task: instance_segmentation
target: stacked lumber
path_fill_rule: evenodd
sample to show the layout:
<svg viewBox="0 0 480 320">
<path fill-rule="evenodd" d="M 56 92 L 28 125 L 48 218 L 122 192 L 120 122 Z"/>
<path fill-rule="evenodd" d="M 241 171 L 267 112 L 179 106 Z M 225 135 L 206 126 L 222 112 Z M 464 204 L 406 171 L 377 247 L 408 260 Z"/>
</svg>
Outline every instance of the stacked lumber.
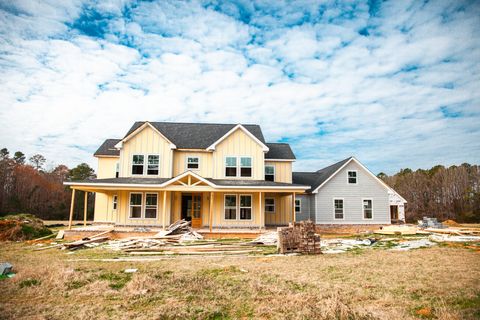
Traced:
<svg viewBox="0 0 480 320">
<path fill-rule="evenodd" d="M 175 222 L 169 226 L 164 230 L 161 231 L 154 236 L 154 238 L 161 238 L 167 236 L 172 236 L 179 235 L 178 239 L 182 241 L 191 241 L 203 239 L 203 236 L 193 230 L 190 226 L 190 222 L 183 219 Z"/>
<path fill-rule="evenodd" d="M 290 224 L 289 227 L 278 228 L 278 246 L 279 252 L 283 254 L 288 253 L 317 254 L 321 254 L 321 244 L 319 235 L 315 233 L 315 224 L 311 221 L 302 221 L 302 222 Z"/>
</svg>

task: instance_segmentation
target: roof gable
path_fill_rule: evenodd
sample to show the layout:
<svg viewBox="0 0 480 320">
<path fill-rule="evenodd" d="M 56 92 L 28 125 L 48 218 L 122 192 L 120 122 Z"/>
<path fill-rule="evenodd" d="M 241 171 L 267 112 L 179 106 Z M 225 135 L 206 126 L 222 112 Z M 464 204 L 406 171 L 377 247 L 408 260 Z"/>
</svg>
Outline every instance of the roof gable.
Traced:
<svg viewBox="0 0 480 320">
<path fill-rule="evenodd" d="M 208 147 L 207 146 L 207 150 L 215 150 L 216 146 L 226 139 L 234 133 L 240 130 L 242 131 L 259 145 L 261 146 L 264 152 L 268 152 L 269 148 L 265 145 L 264 140 L 263 142 L 260 140 L 243 126 L 240 124 L 238 124 L 213 143 Z"/>
<path fill-rule="evenodd" d="M 99 157 L 103 157 L 101 156 L 108 157 L 119 157 L 120 155 L 120 150 L 114 147 L 117 143 L 121 141 L 121 139 L 106 139 L 102 144 L 97 150 L 94 154 L 94 156 Z"/>
</svg>

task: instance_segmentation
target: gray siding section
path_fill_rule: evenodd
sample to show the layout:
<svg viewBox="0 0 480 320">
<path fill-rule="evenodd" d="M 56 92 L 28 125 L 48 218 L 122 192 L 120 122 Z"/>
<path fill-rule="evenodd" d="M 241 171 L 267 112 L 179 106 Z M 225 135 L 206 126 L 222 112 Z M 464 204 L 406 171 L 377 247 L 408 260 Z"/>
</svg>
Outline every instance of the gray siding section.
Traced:
<svg viewBox="0 0 480 320">
<path fill-rule="evenodd" d="M 321 188 L 315 196 L 315 220 L 317 224 L 390 224 L 389 201 L 388 190 L 367 172 L 356 163 L 352 161 Z M 344 202 L 344 220 L 334 219 L 333 198 L 343 198 Z M 363 219 L 363 199 L 372 199 L 373 213 L 373 219 Z M 348 184 L 347 173 L 350 170 L 357 170 L 357 184 Z"/>
<path fill-rule="evenodd" d="M 315 199 L 313 195 L 296 195 L 296 199 L 300 199 L 301 201 L 301 212 L 297 213 L 296 214 L 296 221 L 301 221 L 310 220 L 315 221 L 315 215 L 314 211 L 315 205 Z"/>
</svg>

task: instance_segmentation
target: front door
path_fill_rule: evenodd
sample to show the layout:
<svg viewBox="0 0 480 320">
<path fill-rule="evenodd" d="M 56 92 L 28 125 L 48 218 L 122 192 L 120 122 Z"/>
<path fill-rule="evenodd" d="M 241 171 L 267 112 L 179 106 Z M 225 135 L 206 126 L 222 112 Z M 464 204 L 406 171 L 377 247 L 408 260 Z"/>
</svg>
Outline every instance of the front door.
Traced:
<svg viewBox="0 0 480 320">
<path fill-rule="evenodd" d="M 398 220 L 398 206 L 396 205 L 391 205 L 390 208 L 391 220 Z"/>
<path fill-rule="evenodd" d="M 184 219 L 191 222 L 191 226 L 194 228 L 199 228 L 202 226 L 201 207 L 201 194 L 182 194 L 182 219 Z"/>
</svg>

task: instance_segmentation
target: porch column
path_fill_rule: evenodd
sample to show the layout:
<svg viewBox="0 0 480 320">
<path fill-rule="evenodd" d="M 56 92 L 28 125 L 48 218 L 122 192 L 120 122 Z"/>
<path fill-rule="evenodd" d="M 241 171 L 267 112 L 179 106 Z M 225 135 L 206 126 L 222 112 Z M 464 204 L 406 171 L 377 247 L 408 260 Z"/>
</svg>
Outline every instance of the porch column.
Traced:
<svg viewBox="0 0 480 320">
<path fill-rule="evenodd" d="M 162 212 L 162 220 L 163 230 L 165 230 L 166 226 L 166 198 L 167 200 L 166 193 L 168 191 L 163 191 L 163 195 Z"/>
<path fill-rule="evenodd" d="M 84 226 L 86 226 L 87 222 L 87 216 L 88 200 L 88 191 L 85 191 L 84 200 Z"/>
<path fill-rule="evenodd" d="M 210 192 L 210 198 L 209 215 L 209 231 L 212 232 L 213 213 L 214 193 L 212 192 Z"/>
<path fill-rule="evenodd" d="M 294 191 L 292 194 L 292 223 L 296 221 L 296 215 L 295 204 L 296 194 Z"/>
<path fill-rule="evenodd" d="M 261 230 L 263 226 L 264 228 L 264 216 L 263 212 L 262 197 L 262 192 L 259 192 L 259 205 L 260 221 L 260 228 Z"/>
<path fill-rule="evenodd" d="M 68 230 L 71 230 L 73 217 L 74 203 L 75 197 L 75 193 L 76 189 L 72 189 L 72 193 L 71 204 L 70 210 L 69 221 Z"/>
</svg>

